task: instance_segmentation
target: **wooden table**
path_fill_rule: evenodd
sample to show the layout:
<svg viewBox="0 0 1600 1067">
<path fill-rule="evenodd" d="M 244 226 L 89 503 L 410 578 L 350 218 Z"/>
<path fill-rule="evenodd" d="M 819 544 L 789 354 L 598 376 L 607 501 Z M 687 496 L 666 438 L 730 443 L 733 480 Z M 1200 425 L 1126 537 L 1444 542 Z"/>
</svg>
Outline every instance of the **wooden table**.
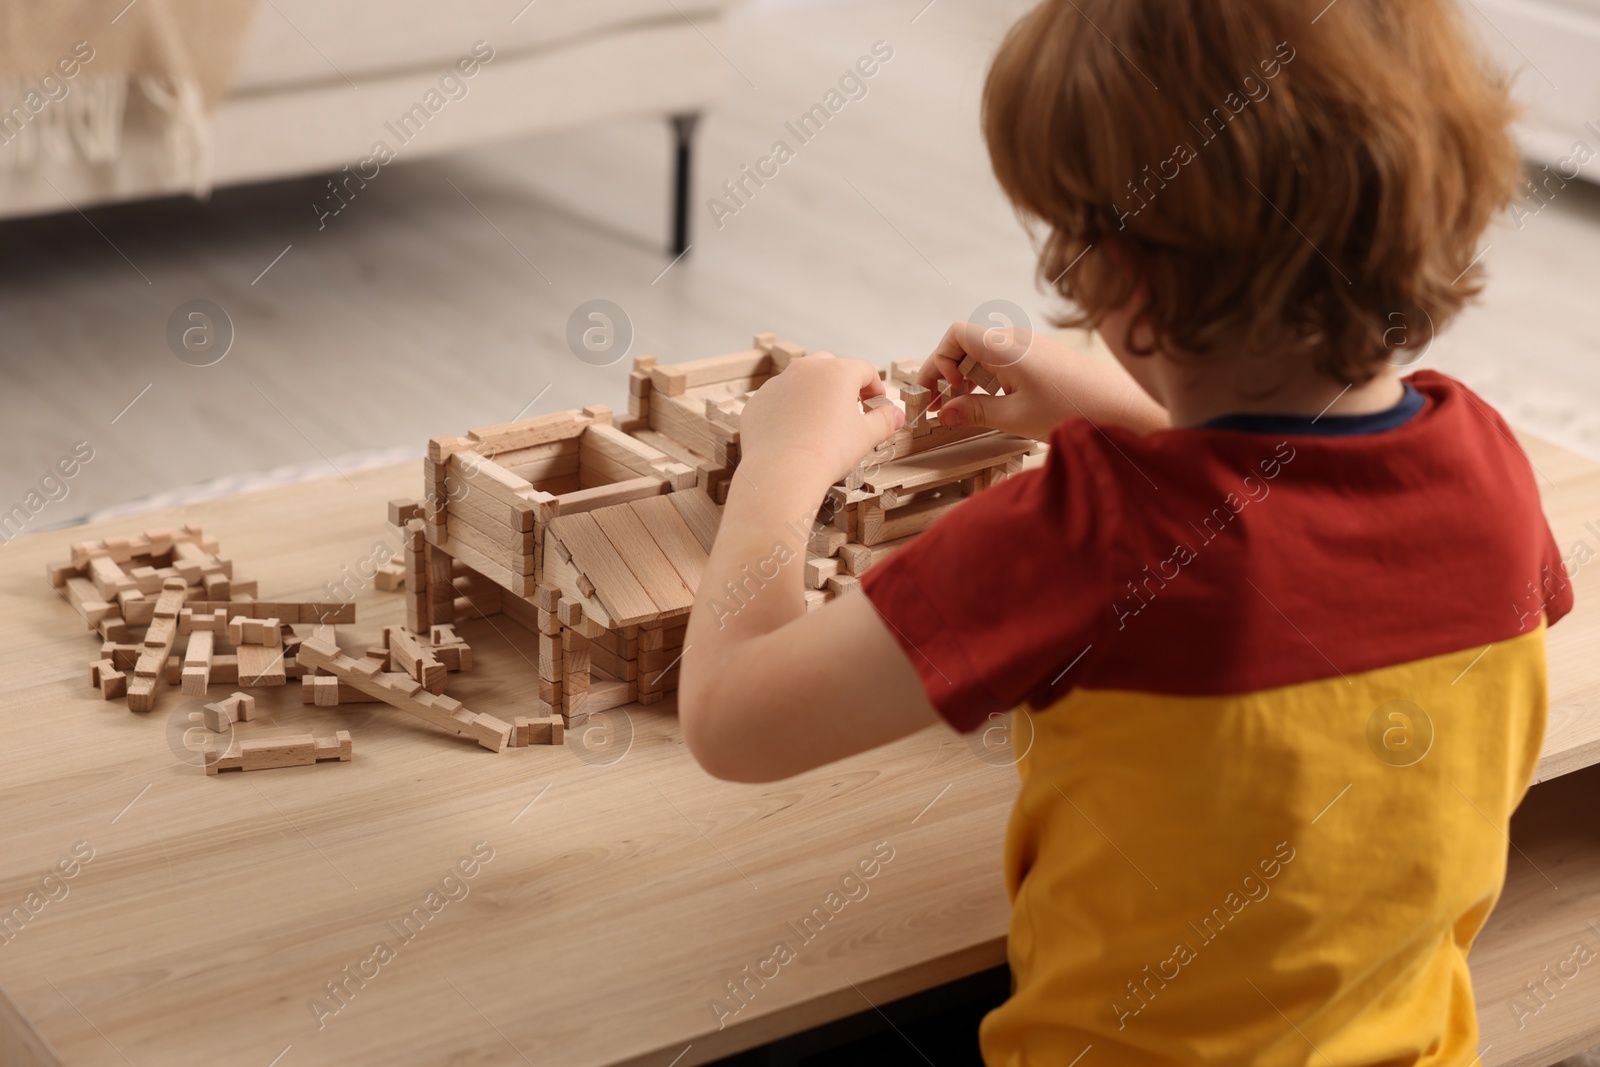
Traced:
<svg viewBox="0 0 1600 1067">
<path fill-rule="evenodd" d="M 1013 769 L 941 727 L 775 786 L 739 786 L 710 780 L 685 752 L 669 705 L 630 709 L 561 748 L 533 747 L 494 754 L 374 706 L 302 707 L 296 688 L 258 692 L 261 729 L 349 729 L 356 739 L 353 763 L 206 777 L 176 739 L 198 700 L 167 689 L 155 713 L 137 715 L 88 688 L 86 665 L 97 645 L 41 576 L 77 540 L 181 522 L 201 524 L 269 600 L 319 596 L 387 536 L 384 501 L 418 491 L 412 464 L 114 523 L 22 538 L 0 554 L 0 914 L 23 902 L 60 860 L 94 854 L 0 950 L 0 1064 L 179 1065 L 697 1064 L 1003 963 L 1008 910 L 1000 875 L 1002 833 L 1016 786 Z M 1507 895 L 1475 955 L 1490 1066 L 1550 1062 L 1542 1053 L 1600 1043 L 1600 965 L 1586 970 L 1519 1032 L 1504 1002 L 1545 963 L 1557 964 L 1600 912 L 1600 841 L 1550 829 L 1582 817 L 1591 828 L 1597 790 L 1586 773 L 1534 790 L 1589 809 L 1546 816 L 1529 830 L 1528 853 L 1559 890 L 1514 855 Z M 1551 634 L 1552 725 L 1540 776 L 1554 777 L 1600 761 L 1599 561 L 1577 574 L 1581 610 Z M 462 625 L 478 662 L 448 690 L 475 710 L 515 715 L 537 689 L 532 637 L 497 618 Z M 1563 547 L 1582 537 L 1600 551 L 1600 467 L 1532 441 L 1534 463 L 1555 482 L 1547 501 Z M 363 646 L 402 615 L 399 596 L 363 591 L 346 647 Z M 841 884 L 876 849 L 893 857 L 869 880 Z M 796 947 L 795 958 L 752 978 L 780 940 Z M 792 929 L 819 907 L 829 918 L 805 945 Z M 406 941 L 393 925 L 419 907 L 428 918 Z"/>
</svg>

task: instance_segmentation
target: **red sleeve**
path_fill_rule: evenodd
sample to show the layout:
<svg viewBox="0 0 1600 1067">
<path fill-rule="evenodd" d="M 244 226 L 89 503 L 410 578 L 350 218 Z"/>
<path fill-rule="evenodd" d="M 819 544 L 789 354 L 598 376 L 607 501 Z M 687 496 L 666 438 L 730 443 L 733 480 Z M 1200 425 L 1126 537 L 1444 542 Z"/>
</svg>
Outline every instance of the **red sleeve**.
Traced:
<svg viewBox="0 0 1600 1067">
<path fill-rule="evenodd" d="M 1072 687 L 1064 676 L 1095 641 L 1094 631 L 1106 623 L 1112 602 L 1107 537 L 1115 497 L 1091 450 L 1075 447 L 1070 424 L 1056 433 L 1045 467 L 1019 474 L 961 504 L 922 535 L 863 575 L 862 588 L 919 674 L 930 701 L 951 725 L 964 732 L 980 726 L 991 713 L 1008 711 L 1025 700 L 1045 707 Z"/>
</svg>

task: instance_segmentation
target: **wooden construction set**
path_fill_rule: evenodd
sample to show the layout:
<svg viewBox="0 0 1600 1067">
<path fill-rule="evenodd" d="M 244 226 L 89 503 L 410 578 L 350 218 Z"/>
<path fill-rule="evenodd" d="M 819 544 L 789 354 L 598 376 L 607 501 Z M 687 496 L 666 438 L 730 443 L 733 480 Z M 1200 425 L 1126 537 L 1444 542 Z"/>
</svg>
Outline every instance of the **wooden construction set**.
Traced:
<svg viewBox="0 0 1600 1067">
<path fill-rule="evenodd" d="M 49 568 L 48 578 L 104 642 L 88 673 L 106 701 L 125 696 L 131 711 L 151 712 L 168 685 L 193 698 L 217 684 L 246 689 L 300 683 L 302 703 L 319 707 L 379 702 L 492 750 L 564 742 L 565 729 L 583 726 L 591 714 L 630 704 L 655 704 L 676 688 L 688 619 L 739 459 L 739 418 L 751 392 L 807 353 L 763 333 L 749 350 L 670 366 L 642 356 L 632 364 L 629 417 L 618 424 L 607 406 L 593 406 L 432 438 L 425 458 L 423 499 L 390 501 L 388 520 L 401 530 L 405 553 L 379 569 L 375 585 L 405 595 L 406 624 L 385 628 L 381 645 L 354 657 L 338 647 L 333 627 L 356 621 L 352 602 L 260 602 L 254 582 L 238 581 L 216 542 L 194 526 L 73 545 L 71 561 Z M 1018 471 L 1041 444 L 981 428 L 945 430 L 915 377 L 921 361 L 897 361 L 886 374 L 886 402 L 904 406 L 906 426 L 830 490 L 799 550 L 810 609 L 855 589 L 862 575 L 968 497 Z M 471 669 L 472 650 L 454 631 L 458 620 L 499 615 L 538 634 L 539 707 L 510 721 L 471 711 L 444 692 L 448 672 Z M 235 724 L 253 719 L 254 696 L 238 692 L 204 707 L 203 723 L 220 737 L 204 754 L 207 774 L 351 759 L 351 737 L 233 738 Z M 709 592 L 709 610 L 733 612 L 764 583 L 753 574 L 745 584 Z M 961 369 L 972 384 L 995 392 L 995 380 L 970 360 Z"/>
<path fill-rule="evenodd" d="M 408 628 L 417 633 L 467 617 L 501 614 L 539 633 L 540 709 L 577 728 L 593 713 L 632 703 L 653 704 L 675 688 L 687 621 L 739 457 L 739 419 L 749 394 L 806 352 L 762 333 L 747 351 L 672 365 L 637 357 L 630 376 L 629 418 L 619 423 L 600 405 L 432 438 L 424 461 L 424 499 L 390 502 L 390 519 L 408 532 L 405 572 Z M 828 492 L 802 554 L 810 607 L 851 591 L 866 570 L 904 545 L 967 497 L 1022 469 L 1025 459 L 1043 450 L 1037 442 L 984 429 L 942 429 L 928 389 L 914 384 L 920 360 L 895 362 L 885 376 L 888 401 L 904 406 L 906 426 Z M 754 587 L 714 591 L 712 608 L 733 611 Z M 961 369 L 972 384 L 996 392 L 997 382 L 970 360 Z"/>
</svg>

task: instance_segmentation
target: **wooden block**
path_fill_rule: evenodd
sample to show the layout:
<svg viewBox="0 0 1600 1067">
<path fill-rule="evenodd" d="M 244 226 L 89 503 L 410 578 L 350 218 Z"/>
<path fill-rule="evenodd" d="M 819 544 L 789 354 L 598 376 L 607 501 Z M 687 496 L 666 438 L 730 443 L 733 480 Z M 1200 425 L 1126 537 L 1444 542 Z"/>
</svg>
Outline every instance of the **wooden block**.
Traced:
<svg viewBox="0 0 1600 1067">
<path fill-rule="evenodd" d="M 285 653 L 282 644 L 243 644 L 236 647 L 236 657 L 238 665 L 238 685 L 244 687 L 267 686 L 280 686 L 286 684 Z"/>
<path fill-rule="evenodd" d="M 928 410 L 933 394 L 928 388 L 914 384 L 905 384 L 900 387 L 900 396 L 905 405 L 906 423 L 910 425 L 925 423 Z"/>
<path fill-rule="evenodd" d="M 848 532 L 834 528 L 814 530 L 809 539 L 807 549 L 808 555 L 814 558 L 829 558 L 835 556 L 848 539 Z"/>
<path fill-rule="evenodd" d="M 404 564 L 388 563 L 379 566 L 374 575 L 374 584 L 377 589 L 383 591 L 400 591 L 404 586 L 406 571 Z"/>
<path fill-rule="evenodd" d="M 390 524 L 399 527 L 405 527 L 412 519 L 421 517 L 423 508 L 414 500 L 403 498 L 399 498 L 388 501 L 388 520 Z"/>
<path fill-rule="evenodd" d="M 552 706 L 558 706 L 562 703 L 563 691 L 560 681 L 541 678 L 539 682 L 539 699 Z"/>
<path fill-rule="evenodd" d="M 959 364 L 959 370 L 963 377 L 988 392 L 993 393 L 999 393 L 997 378 L 974 357 L 969 355 Z"/>
<path fill-rule="evenodd" d="M 840 566 L 839 560 L 831 558 L 807 558 L 805 565 L 805 585 L 810 589 L 821 589 L 825 587 L 828 580 L 838 573 Z"/>
<path fill-rule="evenodd" d="M 856 540 L 865 545 L 871 545 L 887 539 L 882 535 L 885 519 L 885 514 L 880 498 L 874 496 L 860 502 L 857 506 L 857 525 Z"/>
<path fill-rule="evenodd" d="M 104 700 L 112 700 L 125 694 L 127 687 L 127 675 L 117 669 L 111 659 L 104 658 L 90 663 L 90 684 L 99 689 Z"/>
<path fill-rule="evenodd" d="M 684 371 L 671 366 L 661 366 L 650 369 L 651 382 L 653 389 L 669 397 L 682 395 L 687 388 L 688 376 Z"/>
<path fill-rule="evenodd" d="M 317 706 L 337 706 L 339 703 L 341 680 L 333 676 L 313 676 L 309 675 L 303 680 L 310 682 L 312 686 L 312 703 Z"/>
<path fill-rule="evenodd" d="M 467 432 L 473 449 L 486 456 L 579 436 L 593 419 L 575 411 L 564 411 L 515 421 L 476 428 Z"/>
<path fill-rule="evenodd" d="M 89 560 L 88 575 L 102 598 L 108 601 L 117 597 L 120 592 L 138 592 L 137 583 L 126 574 L 117 562 L 108 557 L 102 556 Z"/>
<path fill-rule="evenodd" d="M 773 344 L 770 351 L 773 363 L 773 372 L 777 373 L 787 368 L 793 361 L 806 355 L 806 348 L 787 342 L 778 341 Z"/>
<path fill-rule="evenodd" d="M 181 691 L 186 695 L 203 696 L 210 682 L 211 660 L 214 649 L 214 634 L 209 631 L 204 630 L 191 633 L 185 650 L 181 686 Z"/>
<path fill-rule="evenodd" d="M 253 720 L 256 708 L 256 702 L 253 696 L 240 692 L 236 692 L 223 700 L 204 705 L 202 711 L 203 722 L 210 731 L 217 732 L 225 732 L 233 723 Z"/>
<path fill-rule="evenodd" d="M 509 743 L 512 726 L 491 716 L 469 712 L 459 701 L 441 694 L 403 692 L 404 686 L 394 685 L 391 674 L 378 678 L 377 664 L 353 660 L 339 651 L 335 644 L 315 638 L 303 641 L 300 658 L 306 665 L 325 670 L 369 695 L 452 733 L 472 738 L 482 746 L 498 752 Z"/>
<path fill-rule="evenodd" d="M 632 703 L 636 700 L 637 685 L 623 680 L 608 680 L 592 682 L 584 709 L 591 715 Z"/>
<path fill-rule="evenodd" d="M 883 559 L 914 539 L 909 537 L 891 541 L 882 542 L 873 546 L 866 546 L 856 543 L 848 543 L 841 548 L 839 557 L 842 568 L 848 575 L 858 577 Z"/>
<path fill-rule="evenodd" d="M 829 578 L 826 584 L 827 590 L 837 596 L 841 595 L 859 588 L 860 582 L 858 578 L 850 575 L 836 575 Z"/>
<path fill-rule="evenodd" d="M 444 692 L 447 670 L 434 654 L 431 646 L 425 645 L 412 633 L 400 627 L 387 627 L 384 631 L 391 662 L 395 669 L 409 675 L 417 681 L 430 693 L 438 694 Z"/>
<path fill-rule="evenodd" d="M 776 342 L 775 334 L 768 332 L 754 334 L 752 347 L 766 353 L 770 353 Z"/>
<path fill-rule="evenodd" d="M 634 658 L 625 658 L 610 649 L 602 647 L 598 642 L 593 642 L 589 651 L 592 674 L 598 672 L 614 680 L 631 681 L 637 678 L 638 673 L 637 652 Z"/>
<path fill-rule="evenodd" d="M 687 624 L 687 616 L 681 616 L 662 627 L 650 628 L 642 628 L 639 637 L 639 650 L 641 654 L 645 652 L 679 648 L 683 645 Z"/>
<path fill-rule="evenodd" d="M 319 762 L 350 761 L 353 756 L 352 738 L 348 731 L 337 731 L 333 737 L 315 737 L 309 733 L 276 738 L 234 739 L 224 751 L 211 746 L 204 751 L 204 770 L 209 775 L 230 770 L 253 770 L 314 765 Z"/>
<path fill-rule="evenodd" d="M 904 396 L 904 386 L 916 387 L 915 383 L 921 368 L 923 361 L 915 358 L 909 358 L 891 361 L 889 369 L 888 381 L 904 383 L 901 391 Z"/>
<path fill-rule="evenodd" d="M 523 739 L 521 744 L 528 745 L 547 745 L 551 743 L 552 733 L 552 724 L 560 721 L 551 716 L 517 718 L 516 720 Z"/>
<path fill-rule="evenodd" d="M 87 627 L 92 628 L 101 620 L 114 613 L 117 609 L 102 597 L 91 581 L 85 578 L 73 576 L 66 579 L 65 588 L 67 599 L 84 619 Z"/>
</svg>

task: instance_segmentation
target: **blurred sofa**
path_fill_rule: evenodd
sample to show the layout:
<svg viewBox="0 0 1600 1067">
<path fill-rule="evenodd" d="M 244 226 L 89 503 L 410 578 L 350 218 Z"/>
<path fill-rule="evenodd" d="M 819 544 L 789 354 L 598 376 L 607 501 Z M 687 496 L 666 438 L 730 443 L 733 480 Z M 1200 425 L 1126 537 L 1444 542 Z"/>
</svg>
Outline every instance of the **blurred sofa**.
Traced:
<svg viewBox="0 0 1600 1067">
<path fill-rule="evenodd" d="M 718 97 L 728 67 L 718 54 L 725 13 L 734 0 L 530 0 L 390 0 L 382 5 L 355 0 L 268 0 L 257 5 L 228 92 L 209 116 L 209 184 L 220 186 L 340 170 L 370 160 L 379 141 L 400 161 L 440 153 L 498 139 L 628 115 L 677 117 L 680 180 L 685 174 L 693 116 Z M 130 91 L 120 151 L 113 160 L 92 164 L 80 158 L 42 158 L 29 166 L 0 169 L 0 218 L 193 191 L 195 182 L 173 167 L 161 116 Z"/>
</svg>

